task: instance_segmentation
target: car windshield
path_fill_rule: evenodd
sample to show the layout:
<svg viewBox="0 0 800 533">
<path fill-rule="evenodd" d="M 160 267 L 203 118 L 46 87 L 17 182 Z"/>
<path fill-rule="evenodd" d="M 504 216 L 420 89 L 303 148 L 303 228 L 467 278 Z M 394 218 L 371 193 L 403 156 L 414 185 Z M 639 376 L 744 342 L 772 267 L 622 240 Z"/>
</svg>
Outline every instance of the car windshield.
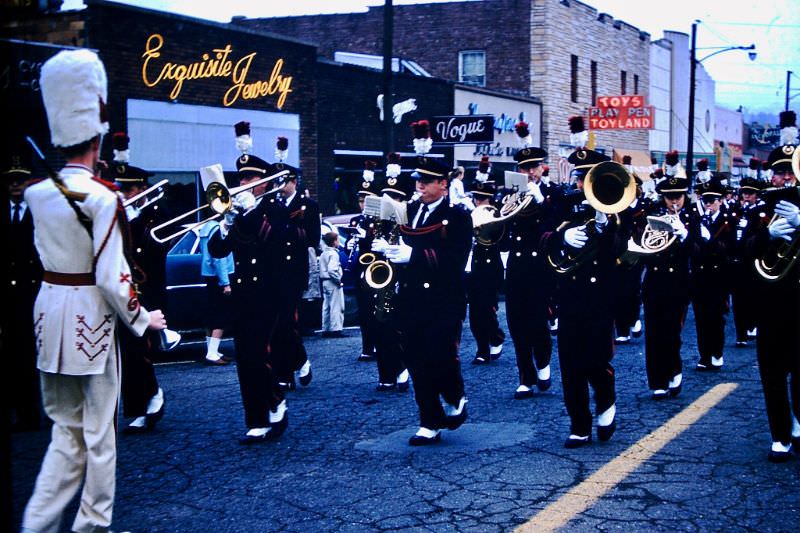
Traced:
<svg viewBox="0 0 800 533">
<path fill-rule="evenodd" d="M 195 248 L 197 237 L 193 231 L 190 231 L 183 236 L 172 248 L 169 252 L 170 255 L 187 254 L 191 254 L 195 252 Z"/>
</svg>

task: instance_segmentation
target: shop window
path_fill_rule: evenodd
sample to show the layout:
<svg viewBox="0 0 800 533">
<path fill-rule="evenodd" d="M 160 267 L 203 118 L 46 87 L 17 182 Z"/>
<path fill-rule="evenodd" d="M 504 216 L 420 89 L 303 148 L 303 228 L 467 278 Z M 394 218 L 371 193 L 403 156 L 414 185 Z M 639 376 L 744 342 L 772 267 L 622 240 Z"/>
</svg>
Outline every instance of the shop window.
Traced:
<svg viewBox="0 0 800 533">
<path fill-rule="evenodd" d="M 578 56 L 574 55 L 571 55 L 571 100 L 574 104 L 578 102 Z"/>
<path fill-rule="evenodd" d="M 461 83 L 483 87 L 486 85 L 485 52 L 480 50 L 472 50 L 470 51 L 463 51 L 459 52 L 459 80 Z"/>
</svg>

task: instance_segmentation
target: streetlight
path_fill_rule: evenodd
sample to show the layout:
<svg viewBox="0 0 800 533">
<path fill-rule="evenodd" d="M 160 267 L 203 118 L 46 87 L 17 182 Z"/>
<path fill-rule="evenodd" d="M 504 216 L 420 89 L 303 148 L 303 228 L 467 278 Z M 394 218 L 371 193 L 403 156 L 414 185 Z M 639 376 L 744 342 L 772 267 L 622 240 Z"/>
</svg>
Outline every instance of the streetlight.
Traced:
<svg viewBox="0 0 800 533">
<path fill-rule="evenodd" d="M 697 21 L 692 24 L 691 47 L 690 87 L 689 102 L 688 133 L 686 159 L 686 170 L 688 178 L 692 176 L 693 168 L 694 117 L 695 113 L 695 96 L 696 74 L 696 65 L 715 55 L 732 50 L 750 50 L 747 57 L 752 61 L 756 60 L 755 43 L 748 46 L 739 46 L 719 47 L 719 49 L 698 60 L 696 57 L 697 50 L 696 45 Z"/>
</svg>

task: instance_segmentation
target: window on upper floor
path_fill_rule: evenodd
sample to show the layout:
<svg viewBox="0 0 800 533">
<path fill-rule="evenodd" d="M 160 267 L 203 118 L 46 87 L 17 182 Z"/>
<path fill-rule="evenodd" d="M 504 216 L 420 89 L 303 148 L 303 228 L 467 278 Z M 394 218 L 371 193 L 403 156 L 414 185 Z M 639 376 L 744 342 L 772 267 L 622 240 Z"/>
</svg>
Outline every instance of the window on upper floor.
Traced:
<svg viewBox="0 0 800 533">
<path fill-rule="evenodd" d="M 590 65 L 591 73 L 591 105 L 594 106 L 596 105 L 597 93 L 597 77 L 598 73 L 597 68 L 597 62 L 592 60 Z"/>
<path fill-rule="evenodd" d="M 621 73 L 620 81 L 621 83 L 621 94 L 626 96 L 627 92 L 627 72 L 623 70 Z"/>
<path fill-rule="evenodd" d="M 574 55 L 571 55 L 571 100 L 574 104 L 578 102 L 578 56 Z"/>
<path fill-rule="evenodd" d="M 486 83 L 485 51 L 480 50 L 459 51 L 459 81 L 462 83 L 484 87 Z"/>
<path fill-rule="evenodd" d="M 639 76 L 636 74 L 634 74 L 634 83 L 633 94 L 639 94 Z"/>
</svg>

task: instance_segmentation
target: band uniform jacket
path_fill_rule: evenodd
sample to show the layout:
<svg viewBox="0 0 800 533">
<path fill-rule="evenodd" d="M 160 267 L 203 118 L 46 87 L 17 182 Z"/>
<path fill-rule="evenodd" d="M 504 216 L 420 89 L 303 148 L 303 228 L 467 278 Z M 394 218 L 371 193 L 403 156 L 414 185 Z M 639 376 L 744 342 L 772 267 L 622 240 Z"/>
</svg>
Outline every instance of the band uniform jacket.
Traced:
<svg viewBox="0 0 800 533">
<path fill-rule="evenodd" d="M 44 180 L 27 188 L 25 196 L 35 221 L 35 241 L 47 279 L 48 273 L 94 275 L 94 285 L 62 285 L 44 281 L 36 300 L 33 319 L 38 353 L 38 369 L 44 372 L 72 375 L 103 374 L 108 357 L 117 357 L 115 330 L 117 316 L 136 336 L 142 336 L 149 323 L 149 313 L 139 303 L 132 284 L 131 271 L 123 253 L 123 237 L 117 217 L 124 216 L 116 194 L 105 184 L 95 179 L 86 167 L 67 166 L 59 173 L 69 190 L 87 194 L 86 199 L 78 203 L 81 210 L 93 222 L 91 239 L 64 197 L 51 180 Z"/>
<path fill-rule="evenodd" d="M 166 256 L 169 249 L 169 243 L 161 244 L 152 239 L 150 232 L 152 228 L 168 219 L 161 207 L 156 204 L 151 204 L 143 209 L 129 224 L 133 260 L 146 276 L 144 282 L 139 284 L 140 298 L 143 305 L 155 309 L 166 309 Z"/>
<path fill-rule="evenodd" d="M 41 263 L 34 244 L 34 224 L 30 209 L 26 208 L 18 224 L 12 224 L 11 219 L 13 211 L 10 207 L 9 199 L 4 196 L 1 201 L 3 208 L 0 216 L 4 217 L 2 227 L 4 233 L 2 240 L 6 248 L 3 258 L 6 289 L 5 295 L 11 300 L 3 306 L 2 317 L 2 326 L 4 330 L 12 324 L 30 324 L 34 302 L 40 286 L 42 274 Z"/>
<path fill-rule="evenodd" d="M 463 207 L 450 205 L 446 198 L 430 213 L 424 224 L 420 221 L 416 230 L 407 225 L 400 228 L 401 237 L 406 244 L 412 247 L 410 261 L 398 272 L 399 282 L 397 297 L 400 319 L 405 323 L 446 318 L 461 321 L 466 317 L 466 294 L 464 280 L 464 272 L 472 242 L 472 223 L 468 212 Z M 422 203 L 410 202 L 407 207 L 408 220 L 413 221 Z"/>
<path fill-rule="evenodd" d="M 281 265 L 284 281 L 281 285 L 292 292 L 293 297 L 299 298 L 308 285 L 309 271 L 307 248 L 319 249 L 321 232 L 320 211 L 316 202 L 298 191 L 287 206 L 289 218 L 285 218 L 284 239 L 278 242 L 279 251 L 277 256 Z"/>
<path fill-rule="evenodd" d="M 723 297 L 720 301 L 725 302 L 724 296 L 727 292 L 728 281 L 730 273 L 730 257 L 735 237 L 735 231 L 737 223 L 736 217 L 722 206 L 714 218 L 708 214 L 700 217 L 700 223 L 708 229 L 711 238 L 707 241 L 700 237 L 695 239 L 691 250 L 692 290 L 694 294 L 706 291 L 713 291 Z"/>
<path fill-rule="evenodd" d="M 468 280 L 470 290 L 483 291 L 494 294 L 502 289 L 502 285 L 504 280 L 504 269 L 501 257 L 499 244 L 495 243 L 487 244 L 476 241 L 472 249 L 472 255 Z"/>
</svg>

